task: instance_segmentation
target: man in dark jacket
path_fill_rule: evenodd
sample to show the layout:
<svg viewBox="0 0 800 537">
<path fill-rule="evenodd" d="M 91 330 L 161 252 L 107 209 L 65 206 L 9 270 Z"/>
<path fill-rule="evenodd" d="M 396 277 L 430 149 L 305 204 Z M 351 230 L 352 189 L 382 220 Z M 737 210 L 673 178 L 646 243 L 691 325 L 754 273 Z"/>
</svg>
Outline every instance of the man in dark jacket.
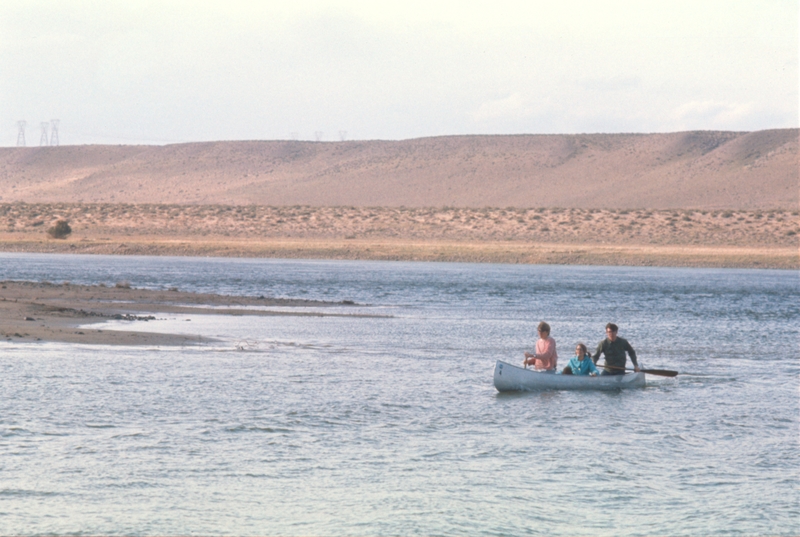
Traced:
<svg viewBox="0 0 800 537">
<path fill-rule="evenodd" d="M 601 354 L 604 354 L 605 364 L 612 367 L 603 370 L 601 375 L 615 375 L 624 374 L 624 370 L 626 365 L 626 352 L 627 352 L 634 366 L 634 371 L 640 372 L 635 352 L 627 340 L 617 336 L 618 326 L 613 323 L 606 324 L 606 339 L 600 342 L 595 353 L 592 357 L 593 362 L 596 364 Z"/>
</svg>

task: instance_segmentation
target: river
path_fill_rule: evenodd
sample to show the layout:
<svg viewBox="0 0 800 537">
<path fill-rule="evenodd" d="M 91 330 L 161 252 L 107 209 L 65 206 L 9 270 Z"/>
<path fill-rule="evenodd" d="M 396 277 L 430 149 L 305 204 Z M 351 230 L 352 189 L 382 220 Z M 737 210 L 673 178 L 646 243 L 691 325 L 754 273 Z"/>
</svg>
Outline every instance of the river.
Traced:
<svg viewBox="0 0 800 537">
<path fill-rule="evenodd" d="M 345 316 L 275 317 L 168 314 L 135 328 L 213 336 L 218 342 L 186 347 L 114 347 L 0 341 L 0 534 L 108 535 L 796 535 L 800 533 L 799 376 L 800 279 L 794 271 L 554 266 L 0 254 L 0 279 L 98 284 L 125 280 L 135 287 L 355 302 L 356 306 L 306 308 Z M 522 353 L 533 348 L 537 323 L 543 319 L 551 325 L 563 367 L 578 340 L 595 348 L 608 321 L 616 322 L 645 367 L 679 370 L 677 379 L 648 376 L 645 389 L 604 393 L 555 392 L 498 394 L 491 381 L 496 359 L 521 363 Z M 110 321 L 103 328 L 131 328 L 125 321 Z"/>
</svg>

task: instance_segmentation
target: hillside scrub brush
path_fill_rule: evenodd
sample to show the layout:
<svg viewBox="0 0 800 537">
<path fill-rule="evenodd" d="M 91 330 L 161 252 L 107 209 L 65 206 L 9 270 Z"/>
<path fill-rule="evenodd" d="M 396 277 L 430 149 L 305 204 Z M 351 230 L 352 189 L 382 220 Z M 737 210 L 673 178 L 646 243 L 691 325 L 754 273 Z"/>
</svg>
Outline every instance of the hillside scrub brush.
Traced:
<svg viewBox="0 0 800 537">
<path fill-rule="evenodd" d="M 55 224 L 46 231 L 49 236 L 56 239 L 64 239 L 73 231 L 66 220 L 58 220 Z"/>
</svg>

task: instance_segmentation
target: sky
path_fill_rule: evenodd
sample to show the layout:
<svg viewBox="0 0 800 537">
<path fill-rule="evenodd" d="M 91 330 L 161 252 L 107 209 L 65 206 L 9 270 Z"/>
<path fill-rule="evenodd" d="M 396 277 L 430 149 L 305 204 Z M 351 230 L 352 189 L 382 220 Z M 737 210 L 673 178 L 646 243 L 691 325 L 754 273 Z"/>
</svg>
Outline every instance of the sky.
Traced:
<svg viewBox="0 0 800 537">
<path fill-rule="evenodd" d="M 742 131 L 798 127 L 800 73 L 798 67 L 800 0 L 577 0 L 343 1 L 143 0 L 0 0 L 0 146 L 17 146 L 20 120 L 26 120 L 26 145 L 41 145 L 42 123 L 57 118 L 59 144 L 159 144 L 219 140 L 391 140 L 462 134 L 551 134 L 731 130 Z"/>
</svg>

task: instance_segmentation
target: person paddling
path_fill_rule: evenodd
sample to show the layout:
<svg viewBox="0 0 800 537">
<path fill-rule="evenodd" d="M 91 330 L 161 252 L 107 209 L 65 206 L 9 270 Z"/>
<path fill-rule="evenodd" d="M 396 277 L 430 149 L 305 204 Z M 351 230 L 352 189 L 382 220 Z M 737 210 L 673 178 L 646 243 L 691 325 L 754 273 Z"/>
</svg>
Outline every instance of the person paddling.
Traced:
<svg viewBox="0 0 800 537">
<path fill-rule="evenodd" d="M 537 328 L 539 339 L 536 344 L 534 353 L 525 352 L 525 358 L 523 362 L 525 366 L 533 365 L 535 370 L 551 371 L 555 371 L 557 363 L 556 341 L 550 335 L 550 326 L 545 322 L 540 322 Z"/>
<path fill-rule="evenodd" d="M 582 343 L 578 343 L 576 346 L 575 355 L 561 373 L 568 375 L 572 374 L 577 375 L 585 375 L 596 376 L 598 371 L 588 352 L 586 345 Z"/>
<path fill-rule="evenodd" d="M 598 344 L 596 352 L 592 357 L 593 364 L 596 364 L 601 354 L 604 354 L 605 360 L 605 364 L 610 367 L 602 369 L 601 375 L 617 375 L 624 374 L 624 370 L 626 365 L 626 351 L 629 356 L 634 366 L 634 372 L 640 372 L 635 351 L 627 340 L 617 336 L 618 330 L 618 325 L 609 322 L 606 326 L 606 338 Z"/>
</svg>

